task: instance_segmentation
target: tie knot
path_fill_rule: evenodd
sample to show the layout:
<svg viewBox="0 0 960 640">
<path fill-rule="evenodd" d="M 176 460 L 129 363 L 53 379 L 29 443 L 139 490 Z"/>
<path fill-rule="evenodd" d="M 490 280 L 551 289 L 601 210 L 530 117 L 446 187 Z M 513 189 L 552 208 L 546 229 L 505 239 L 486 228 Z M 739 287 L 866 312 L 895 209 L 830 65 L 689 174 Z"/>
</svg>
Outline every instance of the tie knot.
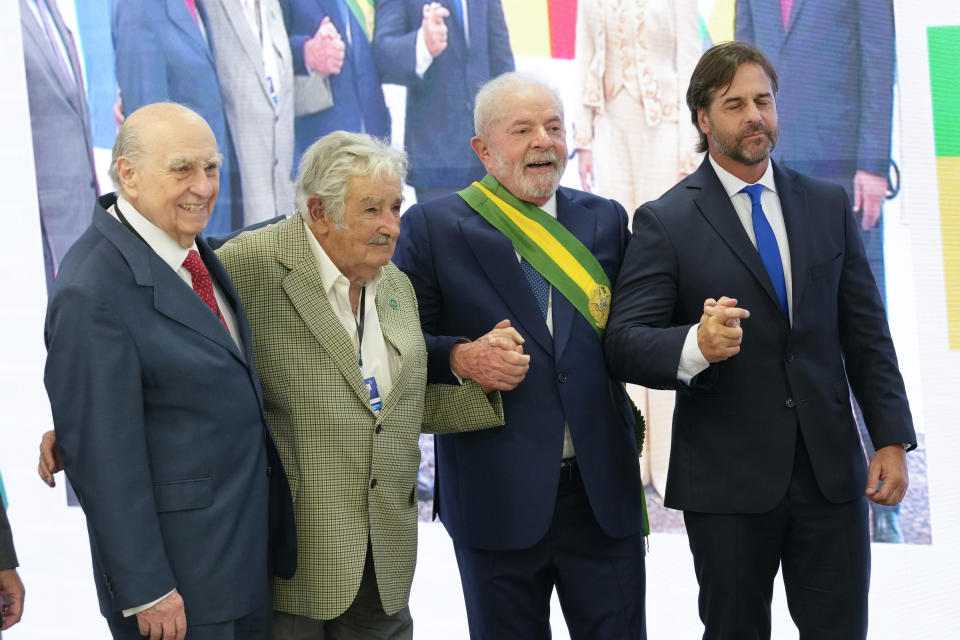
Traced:
<svg viewBox="0 0 960 640">
<path fill-rule="evenodd" d="M 183 263 L 183 267 L 190 273 L 192 278 L 205 278 L 209 277 L 208 273 L 204 264 L 196 249 L 191 249 Z"/>
<path fill-rule="evenodd" d="M 763 184 L 746 185 L 740 192 L 745 193 L 750 197 L 752 205 L 757 207 L 761 202 L 761 195 L 764 189 Z"/>
</svg>

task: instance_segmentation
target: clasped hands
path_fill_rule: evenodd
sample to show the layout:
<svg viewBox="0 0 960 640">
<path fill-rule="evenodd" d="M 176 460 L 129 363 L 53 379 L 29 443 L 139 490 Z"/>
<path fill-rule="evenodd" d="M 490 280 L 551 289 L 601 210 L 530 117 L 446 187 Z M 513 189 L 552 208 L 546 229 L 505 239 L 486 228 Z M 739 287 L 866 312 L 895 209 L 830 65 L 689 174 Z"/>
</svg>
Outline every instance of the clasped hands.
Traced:
<svg viewBox="0 0 960 640">
<path fill-rule="evenodd" d="M 743 335 L 743 331 L 740 325 L 740 320 L 749 318 L 750 314 L 748 310 L 737 307 L 737 300 L 723 295 L 719 300 L 709 298 L 705 300 L 699 327 L 697 331 L 697 338 L 699 349 L 706 360 L 711 363 L 723 361 L 739 353 Z"/>
<path fill-rule="evenodd" d="M 327 15 L 321 22 L 314 36 L 305 41 L 303 46 L 304 62 L 306 67 L 313 70 L 322 75 L 326 76 L 339 74 L 342 69 L 345 55 L 345 46 L 341 36 Z"/>
<path fill-rule="evenodd" d="M 510 321 L 505 319 L 496 324 L 492 330 L 474 341 L 457 344 L 451 349 L 450 358 L 451 369 L 458 377 L 475 381 L 487 393 L 497 390 L 504 391 L 512 390 L 523 380 L 529 368 L 530 355 L 523 353 L 524 338 L 510 325 Z"/>
<path fill-rule="evenodd" d="M 447 48 L 448 29 L 444 21 L 450 15 L 450 11 L 437 2 L 431 2 L 422 6 L 422 22 L 421 27 L 427 49 L 434 59 Z"/>
</svg>

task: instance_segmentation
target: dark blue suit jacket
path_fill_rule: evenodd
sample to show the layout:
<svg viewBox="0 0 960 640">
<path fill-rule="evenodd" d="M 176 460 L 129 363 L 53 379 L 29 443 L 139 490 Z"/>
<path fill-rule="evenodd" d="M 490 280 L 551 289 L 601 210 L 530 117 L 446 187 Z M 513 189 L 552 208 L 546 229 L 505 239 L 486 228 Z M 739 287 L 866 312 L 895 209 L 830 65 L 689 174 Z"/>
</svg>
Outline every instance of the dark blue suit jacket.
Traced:
<svg viewBox="0 0 960 640">
<path fill-rule="evenodd" d="M 459 337 L 477 339 L 506 317 L 526 340 L 523 350 L 531 356 L 530 369 L 518 388 L 502 393 L 506 427 L 485 432 L 437 436 L 438 513 L 456 543 L 487 549 L 522 549 L 544 537 L 554 512 L 562 452 L 564 424 L 568 422 L 589 500 L 601 528 L 613 538 L 636 534 L 641 528 L 641 486 L 633 418 L 624 388 L 607 375 L 601 344 L 594 330 L 568 301 L 554 291 L 552 339 L 510 241 L 455 194 L 411 207 L 405 214 L 394 261 L 410 278 L 417 294 L 421 320 L 427 344 L 429 382 L 456 383 L 449 364 L 450 349 Z M 557 193 L 558 220 L 590 249 L 613 282 L 617 275 L 627 242 L 626 215 L 619 203 L 562 187 Z"/>
<path fill-rule="evenodd" d="M 101 612 L 117 620 L 122 610 L 145 604 L 177 587 L 183 598 L 189 625 L 234 620 L 270 603 L 270 565 L 281 576 L 291 576 L 296 566 L 296 538 L 289 488 L 265 416 L 245 311 L 225 270 L 201 238 L 196 241 L 202 258 L 236 315 L 243 353 L 204 302 L 154 251 L 104 210 L 116 200 L 113 193 L 99 199 L 91 225 L 68 253 L 50 296 L 45 331 L 48 354 L 44 377 L 65 469 L 86 515 Z"/>
<path fill-rule="evenodd" d="M 474 134 L 473 119 L 474 98 L 479 88 L 492 78 L 515 68 L 500 0 L 468 0 L 469 47 L 450 0 L 439 0 L 451 13 L 446 20 L 448 31 L 448 47 L 433 61 L 422 79 L 416 75 L 415 39 L 422 22 L 423 0 L 377 0 L 374 48 L 377 64 L 384 82 L 407 86 L 404 144 L 411 161 L 408 183 L 419 189 L 442 188 L 456 189 L 482 177 L 485 172 L 469 143 Z"/>
<path fill-rule="evenodd" d="M 707 158 L 699 169 L 658 199 L 639 208 L 634 217 L 632 238 L 616 285 L 606 339 L 607 360 L 614 377 L 650 387 L 677 389 L 672 445 L 665 504 L 672 508 L 714 513 L 755 513 L 769 511 L 785 494 L 791 475 L 798 427 L 802 434 L 820 489 L 830 502 L 850 501 L 864 494 L 867 470 L 848 398 L 852 386 L 875 447 L 916 442 L 911 416 L 881 300 L 871 274 L 847 196 L 840 187 L 773 165 L 790 247 L 793 305 L 792 327 L 785 322 L 767 272 Z M 703 371 L 690 387 L 677 381 L 677 370 L 687 329 L 699 321 L 706 297 L 732 296 L 752 314 L 743 322 L 742 352 Z"/>
<path fill-rule="evenodd" d="M 241 225 L 243 220 L 239 173 L 237 168 L 214 58 L 215 46 L 211 32 L 207 30 L 209 46 L 183 0 L 123 0 L 116 3 L 113 26 L 117 82 L 122 96 L 124 113 L 129 114 L 144 105 L 162 101 L 172 101 L 185 105 L 200 114 L 211 127 L 225 161 L 220 172 L 220 194 L 206 229 L 209 234 L 222 235 Z M 198 4 L 203 18 L 202 5 Z"/>
<path fill-rule="evenodd" d="M 737 0 L 736 38 L 754 43 L 769 56 L 780 77 L 780 89 L 777 100 L 781 136 L 773 157 L 802 173 L 841 183 L 852 195 L 852 178 L 858 169 L 886 176 L 890 165 L 892 94 L 895 62 L 892 0 L 795 0 L 786 30 L 782 25 L 779 2 L 775 0 Z"/>
<path fill-rule="evenodd" d="M 303 53 L 303 44 L 315 34 L 323 18 L 328 16 L 342 37 L 346 47 L 344 63 L 340 73 L 329 77 L 334 102 L 333 106 L 315 114 L 297 117 L 295 123 L 295 167 L 304 151 L 320 137 L 337 130 L 367 133 L 376 137 L 389 137 L 391 126 L 390 116 L 385 103 L 379 75 L 374 62 L 373 49 L 360 24 L 341 0 L 281 0 L 280 4 L 288 33 L 294 62 L 294 72 L 299 75 L 307 74 Z M 344 16 L 349 20 L 352 39 L 348 40 Z"/>
</svg>

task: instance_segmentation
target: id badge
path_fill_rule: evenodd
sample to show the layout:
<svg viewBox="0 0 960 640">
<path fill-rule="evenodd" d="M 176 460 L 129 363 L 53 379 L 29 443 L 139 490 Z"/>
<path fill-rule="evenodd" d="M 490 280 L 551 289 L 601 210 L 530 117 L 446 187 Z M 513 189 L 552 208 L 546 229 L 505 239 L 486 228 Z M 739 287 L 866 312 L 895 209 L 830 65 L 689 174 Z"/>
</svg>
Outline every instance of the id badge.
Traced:
<svg viewBox="0 0 960 640">
<path fill-rule="evenodd" d="M 364 384 L 368 391 L 371 409 L 376 413 L 380 411 L 382 407 L 382 402 L 375 377 L 371 376 L 364 378 Z"/>
</svg>

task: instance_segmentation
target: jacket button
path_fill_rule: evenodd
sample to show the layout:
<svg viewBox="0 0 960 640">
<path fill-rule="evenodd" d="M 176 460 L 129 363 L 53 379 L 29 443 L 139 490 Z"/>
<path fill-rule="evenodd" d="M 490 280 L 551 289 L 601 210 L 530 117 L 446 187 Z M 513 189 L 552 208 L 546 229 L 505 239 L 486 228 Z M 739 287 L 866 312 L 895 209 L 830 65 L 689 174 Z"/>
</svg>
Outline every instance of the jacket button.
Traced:
<svg viewBox="0 0 960 640">
<path fill-rule="evenodd" d="M 785 402 L 785 406 L 788 408 L 792 408 L 796 405 L 792 397 L 788 397 Z"/>
<path fill-rule="evenodd" d="M 566 382 L 567 378 L 567 374 L 565 373 L 561 373 L 557 374 L 557 381 L 562 384 Z"/>
<path fill-rule="evenodd" d="M 377 485 L 377 480 L 378 479 L 374 478 L 371 480 L 370 487 L 372 489 L 374 489 Z"/>
<path fill-rule="evenodd" d="M 785 357 L 786 362 L 790 363 L 794 361 L 795 357 L 794 353 L 792 352 L 788 352 Z"/>
<path fill-rule="evenodd" d="M 377 425 L 375 429 L 375 434 L 380 434 L 382 430 L 382 426 L 381 425 Z"/>
</svg>

